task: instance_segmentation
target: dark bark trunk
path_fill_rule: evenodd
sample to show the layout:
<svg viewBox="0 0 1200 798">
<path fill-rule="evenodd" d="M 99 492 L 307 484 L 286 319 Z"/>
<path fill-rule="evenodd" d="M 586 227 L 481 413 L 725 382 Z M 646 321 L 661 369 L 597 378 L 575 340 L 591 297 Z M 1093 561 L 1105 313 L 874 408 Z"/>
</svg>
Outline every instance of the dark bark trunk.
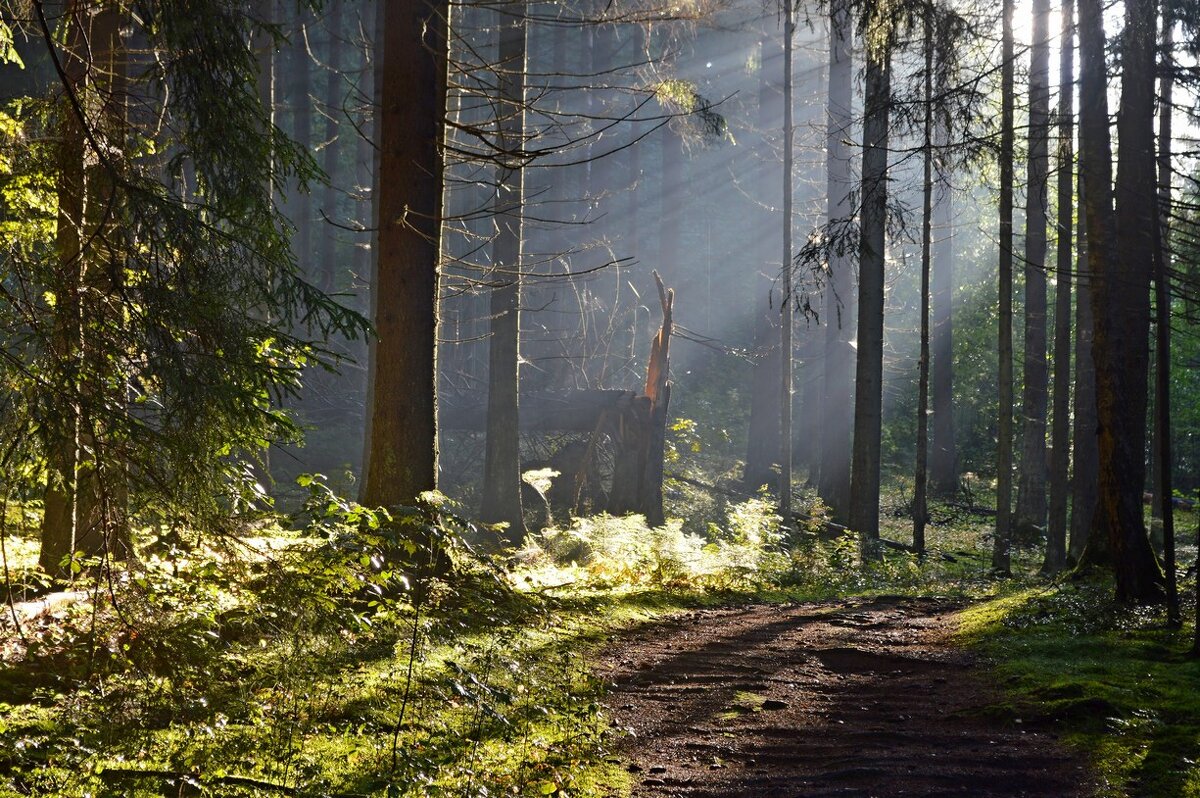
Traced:
<svg viewBox="0 0 1200 798">
<path fill-rule="evenodd" d="M 855 389 L 851 495 L 848 526 L 864 537 L 864 558 L 878 558 L 881 433 L 885 256 L 891 52 L 889 44 L 877 42 L 867 48 L 864 112 L 860 239 L 859 246 L 859 302 Z M 887 24 L 876 20 L 873 25 Z"/>
<path fill-rule="evenodd" d="M 1058 107 L 1059 137 L 1057 153 L 1057 223 L 1054 361 L 1054 392 L 1049 507 L 1046 548 L 1042 571 L 1047 574 L 1056 573 L 1066 566 L 1067 516 L 1069 490 L 1070 442 L 1071 314 L 1072 275 L 1074 269 L 1072 241 L 1073 199 L 1073 67 L 1074 63 L 1073 20 L 1074 0 L 1064 0 L 1061 11 L 1059 101 Z"/>
<path fill-rule="evenodd" d="M 930 454 L 930 490 L 939 498 L 952 499 L 958 491 L 958 475 L 953 392 L 953 325 L 952 316 L 954 285 L 952 195 L 948 185 L 944 184 L 936 199 L 934 211 L 936 236 L 932 257 L 932 405 L 933 413 L 932 448 Z M 940 129 L 943 137 L 949 139 L 943 125 Z"/>
<path fill-rule="evenodd" d="M 821 464 L 818 485 L 819 495 L 832 510 L 834 519 L 844 523 L 848 518 L 851 469 L 852 410 L 854 354 L 850 341 L 854 327 L 855 287 L 852 258 L 836 247 L 829 255 L 829 274 L 824 306 L 826 331 L 824 351 L 823 396 L 820 435 Z M 850 135 L 852 103 L 852 21 L 847 0 L 835 0 L 830 11 L 830 54 L 828 78 L 826 153 L 827 185 L 827 221 L 831 225 L 854 214 L 848 197 L 852 191 L 849 148 L 844 143 Z"/>
<path fill-rule="evenodd" d="M 1047 348 L 1047 283 L 1045 265 L 1047 245 L 1049 103 L 1049 0 L 1034 0 L 1031 50 L 1028 160 L 1024 270 L 1025 283 L 1024 368 L 1022 407 L 1022 452 L 1013 529 L 1015 539 L 1026 544 L 1040 540 L 1044 535 L 1047 511 L 1046 492 L 1046 444 L 1048 377 Z"/>
<path fill-rule="evenodd" d="M 508 524 L 507 535 L 511 543 L 519 543 L 525 534 L 522 511 L 518 413 L 519 377 L 519 338 L 523 197 L 523 165 L 515 159 L 498 167 L 498 188 L 493 217 L 497 227 L 493 244 L 490 309 L 488 412 L 481 518 L 484 522 Z M 512 151 L 521 149 L 523 134 L 525 52 L 526 24 L 517 5 L 501 20 L 497 79 L 500 95 L 498 128 L 501 150 Z"/>
<path fill-rule="evenodd" d="M 930 358 L 930 288 L 933 180 L 933 75 L 934 57 L 933 8 L 927 7 L 924 16 L 924 57 L 925 61 L 924 90 L 922 245 L 921 251 L 920 326 L 920 353 L 919 360 L 916 457 L 914 484 L 913 523 L 913 547 L 921 557 L 925 552 L 925 529 L 927 521 L 929 374 Z"/>
<path fill-rule="evenodd" d="M 1087 244 L 1086 191 L 1082 173 L 1079 178 L 1079 196 L 1076 298 L 1075 313 L 1073 452 L 1073 472 L 1071 482 L 1071 504 L 1068 561 L 1077 564 L 1085 562 L 1085 554 L 1093 563 L 1107 565 L 1109 561 L 1107 541 L 1101 540 L 1089 545 L 1098 492 L 1098 449 L 1094 363 L 1092 355 L 1093 323 L 1091 289 L 1092 284 Z"/>
<path fill-rule="evenodd" d="M 784 34 L 783 119 L 783 188 L 782 217 L 783 234 L 782 267 L 783 280 L 780 337 L 780 485 L 779 489 L 781 513 L 787 518 L 792 506 L 792 445 L 793 337 L 792 254 L 792 242 L 793 140 L 794 136 L 792 103 L 793 83 L 792 69 L 794 28 L 794 0 L 784 0 L 785 8 Z"/>
<path fill-rule="evenodd" d="M 1003 0 L 1001 115 L 999 237 L 998 300 L 998 376 L 997 513 L 997 521 L 992 558 L 992 569 L 999 574 L 1008 574 L 1010 570 L 1012 469 L 1013 451 L 1013 361 L 1012 316 L 1013 167 L 1014 53 L 1012 22 L 1013 0 Z"/>
<path fill-rule="evenodd" d="M 1112 550 L 1118 601 L 1149 604 L 1163 600 L 1163 575 L 1149 543 L 1142 516 L 1142 495 L 1144 490 L 1150 276 L 1153 266 L 1155 191 L 1153 136 L 1155 0 L 1131 0 L 1126 5 L 1126 20 L 1122 51 L 1122 91 L 1117 123 L 1119 142 L 1115 215 L 1111 209 L 1112 186 L 1105 96 L 1104 38 L 1101 11 L 1096 0 L 1082 0 L 1080 7 L 1080 42 L 1084 67 L 1081 73 L 1081 113 L 1082 159 L 1087 189 L 1087 211 L 1095 328 L 1092 353 L 1095 361 L 1099 450 L 1099 496 L 1093 534 L 1106 537 Z"/>
<path fill-rule="evenodd" d="M 437 486 L 436 398 L 435 394 L 438 267 L 443 189 L 441 148 L 445 108 L 448 4 L 440 0 L 429 3 L 389 2 L 384 12 L 380 109 L 380 166 L 376 176 L 379 222 L 378 244 L 371 283 L 372 311 L 377 336 L 370 345 L 365 467 L 362 482 L 362 501 L 369 505 L 395 505 L 413 502 L 420 493 Z"/>
</svg>

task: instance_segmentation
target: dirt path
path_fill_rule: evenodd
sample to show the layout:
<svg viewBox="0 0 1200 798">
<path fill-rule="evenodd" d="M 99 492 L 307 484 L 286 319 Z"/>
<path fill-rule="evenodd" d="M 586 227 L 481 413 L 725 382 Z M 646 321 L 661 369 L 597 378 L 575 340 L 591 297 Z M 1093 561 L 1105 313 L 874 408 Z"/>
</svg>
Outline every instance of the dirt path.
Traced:
<svg viewBox="0 0 1200 798">
<path fill-rule="evenodd" d="M 1088 771 L 1047 733 L 978 713 L 997 697 L 985 671 L 949 642 L 956 605 L 936 599 L 893 599 L 699 611 L 626 636 L 602 657 L 597 672 L 616 685 L 606 702 L 618 726 L 630 732 L 620 752 L 634 777 L 634 796 L 787 798 L 837 796 L 1089 796 Z"/>
</svg>

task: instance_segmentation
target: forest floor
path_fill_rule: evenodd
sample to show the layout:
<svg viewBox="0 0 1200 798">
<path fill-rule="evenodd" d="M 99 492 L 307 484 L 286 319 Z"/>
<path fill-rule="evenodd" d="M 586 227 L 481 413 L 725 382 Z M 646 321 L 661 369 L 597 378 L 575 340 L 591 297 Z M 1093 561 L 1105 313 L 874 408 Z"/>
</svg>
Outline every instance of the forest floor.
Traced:
<svg viewBox="0 0 1200 798">
<path fill-rule="evenodd" d="M 984 664 L 954 641 L 961 602 L 934 598 L 883 597 L 871 599 L 698 610 L 626 634 L 600 654 L 595 671 L 613 686 L 606 700 L 614 724 L 627 733 L 617 750 L 632 777 L 633 795 L 708 798 L 724 796 L 796 797 L 841 796 L 1082 796 L 1094 793 L 1094 778 L 1083 760 L 1044 725 L 989 711 L 1001 697 Z"/>
</svg>

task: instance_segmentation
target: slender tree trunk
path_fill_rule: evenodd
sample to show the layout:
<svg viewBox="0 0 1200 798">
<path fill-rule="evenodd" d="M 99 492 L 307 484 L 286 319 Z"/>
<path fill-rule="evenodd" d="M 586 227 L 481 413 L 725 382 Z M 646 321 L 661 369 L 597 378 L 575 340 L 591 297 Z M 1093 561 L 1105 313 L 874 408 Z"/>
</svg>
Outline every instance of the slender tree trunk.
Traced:
<svg viewBox="0 0 1200 798">
<path fill-rule="evenodd" d="M 863 558 L 878 559 L 880 479 L 885 254 L 891 60 L 890 44 L 877 41 L 867 47 L 865 87 L 859 257 L 859 304 L 856 367 L 850 518 L 849 526 L 863 537 Z M 875 31 L 867 30 L 867 40 L 880 38 Z M 888 24 L 876 19 L 868 27 Z M 885 31 L 882 38 L 891 38 Z"/>
<path fill-rule="evenodd" d="M 843 523 L 847 520 L 850 500 L 854 351 L 851 342 L 855 306 L 855 284 L 852 258 L 837 246 L 829 255 L 829 275 L 824 308 L 826 331 L 824 351 L 825 363 L 820 436 L 821 465 L 817 492 L 832 509 L 834 519 Z M 833 0 L 830 11 L 830 57 L 828 69 L 827 144 L 826 157 L 827 179 L 827 222 L 831 226 L 852 216 L 853 209 L 849 200 L 851 191 L 850 154 L 845 143 L 851 133 L 853 72 L 851 45 L 853 32 L 848 0 Z"/>
<path fill-rule="evenodd" d="M 1080 0 L 1081 98 L 1081 160 L 1086 187 L 1089 256 L 1093 281 L 1093 301 L 1099 457 L 1099 496 L 1092 537 L 1107 537 L 1112 553 L 1118 601 L 1147 604 L 1163 600 L 1163 575 L 1150 546 L 1142 516 L 1142 494 L 1144 485 L 1150 276 L 1153 268 L 1155 189 L 1153 135 L 1155 0 L 1129 0 L 1126 5 L 1121 102 L 1117 125 L 1120 144 L 1116 190 L 1117 208 L 1113 214 L 1102 9 L 1098 0 Z"/>
<path fill-rule="evenodd" d="M 1159 210 L 1156 220 L 1155 254 L 1156 358 L 1156 407 L 1154 433 L 1157 440 L 1157 479 L 1154 486 L 1162 524 L 1164 563 L 1169 624 L 1178 627 L 1181 623 L 1176 568 L 1173 492 L 1173 470 L 1170 379 L 1171 375 L 1171 299 L 1168 254 L 1170 250 L 1172 127 L 1173 66 L 1171 62 L 1173 45 L 1173 16 L 1169 4 L 1163 3 L 1161 38 L 1162 68 L 1160 72 L 1158 153 L 1157 170 Z"/>
<path fill-rule="evenodd" d="M 1047 574 L 1057 573 L 1066 565 L 1067 515 L 1069 490 L 1070 444 L 1071 304 L 1073 261 L 1072 255 L 1073 203 L 1073 132 L 1074 0 L 1064 0 L 1061 11 L 1059 98 L 1058 111 L 1059 138 L 1057 153 L 1057 224 L 1054 362 L 1054 396 L 1049 510 L 1046 550 L 1042 571 Z"/>
<path fill-rule="evenodd" d="M 1075 360 L 1073 437 L 1073 477 L 1071 481 L 1071 504 L 1068 561 L 1076 564 L 1085 563 L 1085 554 L 1093 564 L 1108 565 L 1110 556 L 1106 540 L 1090 541 L 1098 494 L 1098 449 L 1094 363 L 1092 355 L 1093 323 L 1091 288 L 1092 284 L 1087 243 L 1087 225 L 1084 210 L 1086 206 L 1086 187 L 1081 173 L 1078 183 L 1080 211 L 1078 215 L 1077 279 L 1075 311 Z"/>
<path fill-rule="evenodd" d="M 771 285 L 775 281 L 768 273 L 768 265 L 775 256 L 777 243 L 773 237 L 764 235 L 756 251 L 761 265 L 753 277 L 756 288 L 754 300 L 755 324 L 754 348 L 757 358 L 753 368 L 746 455 L 743 482 L 748 490 L 755 491 L 765 485 L 775 491 L 778 487 L 777 475 L 774 471 L 779 447 L 780 399 L 777 382 L 780 372 L 779 355 L 778 309 L 772 301 Z M 756 190 L 764 197 L 771 197 L 777 186 L 768 131 L 772 124 L 774 105 L 767 68 L 767 56 L 773 40 L 764 34 L 760 42 L 758 101 L 758 124 L 760 136 L 755 167 Z M 760 223 L 765 231 L 771 229 L 771 213 L 763 208 Z"/>
<path fill-rule="evenodd" d="M 914 485 L 913 522 L 913 546 L 920 557 L 925 555 L 925 529 L 927 521 L 929 368 L 930 364 L 930 283 L 931 257 L 933 174 L 933 79 L 934 54 L 933 7 L 927 6 L 924 15 L 924 55 L 925 63 L 924 88 L 923 193 L 920 303 L 921 307 L 917 423 L 917 444 Z"/>
<path fill-rule="evenodd" d="M 780 349 L 781 376 L 780 391 L 780 508 L 785 518 L 790 515 L 792 504 L 792 414 L 793 365 L 792 264 L 792 217 L 793 163 L 792 60 L 794 29 L 794 0 L 785 0 L 784 40 L 783 117 L 783 199 L 782 207 L 783 227 L 782 273 L 783 277 Z"/>
<path fill-rule="evenodd" d="M 953 339 L 952 314 L 954 286 L 952 196 L 949 186 L 943 183 L 942 190 L 936 198 L 934 210 L 936 237 L 934 244 L 932 263 L 932 377 L 933 433 L 930 457 L 930 487 L 934 494 L 943 499 L 952 499 L 958 490 L 958 479 L 953 390 Z M 948 131 L 941 124 L 939 130 L 942 145 L 947 143 Z"/>
<path fill-rule="evenodd" d="M 295 78 L 293 103 L 293 138 L 305 148 L 311 150 L 313 142 L 313 100 L 312 73 L 314 65 L 308 51 L 308 23 L 303 20 L 293 45 Z M 293 222 L 296 227 L 293 243 L 293 248 L 303 272 L 306 276 L 319 282 L 322 278 L 319 273 L 314 273 L 314 267 L 323 270 L 325 264 L 314 264 L 312 243 L 313 213 L 312 187 L 296 187 L 293 198 L 294 206 Z"/>
<path fill-rule="evenodd" d="M 493 269 L 490 296 L 490 325 L 487 427 L 481 520 L 491 523 L 506 523 L 509 541 L 519 544 L 525 533 L 521 502 L 521 479 L 518 422 L 519 386 L 519 338 L 523 197 L 523 169 L 518 156 L 509 154 L 498 168 L 498 181 L 494 217 L 497 228 L 493 244 Z M 499 50 L 498 81 L 500 99 L 498 120 L 500 149 L 510 152 L 523 148 L 526 34 L 523 6 L 514 3 L 501 19 Z"/>
<path fill-rule="evenodd" d="M 421 492 L 435 488 L 437 477 L 436 398 L 435 394 L 438 267 L 443 190 L 441 149 L 446 98 L 447 28 L 449 5 L 445 1 L 405 3 L 391 0 L 384 11 L 380 112 L 380 165 L 376 177 L 379 221 L 378 248 L 373 266 L 372 313 L 377 334 L 369 349 L 366 447 L 361 499 L 365 504 L 394 506 L 414 501 Z"/>
<path fill-rule="evenodd" d="M 1006 575 L 1010 572 L 1012 467 L 1013 453 L 1013 361 L 1012 316 L 1013 169 L 1014 51 L 1012 22 L 1013 0 L 1003 0 L 1001 138 L 999 158 L 1000 176 L 999 237 L 998 390 L 997 509 L 997 522 L 991 566 L 995 572 Z"/>
<path fill-rule="evenodd" d="M 338 156 L 343 145 L 340 134 L 342 111 L 342 88 L 343 84 L 342 61 L 343 41 L 338 23 L 346 10 L 344 2 L 332 2 L 330 8 L 330 40 L 327 65 L 326 88 L 324 100 L 327 117 L 322 167 L 329 180 L 322 192 L 322 208 L 324 216 L 332 220 L 338 220 L 337 201 L 339 193 Z M 323 224 L 319 250 L 319 287 L 326 292 L 331 292 L 336 287 L 338 272 L 337 251 L 338 229 L 328 224 Z"/>
<path fill-rule="evenodd" d="M 1033 20 L 1030 77 L 1029 138 L 1024 269 L 1025 284 L 1024 373 L 1022 412 L 1023 443 L 1013 530 L 1014 537 L 1023 543 L 1033 543 L 1044 535 L 1047 511 L 1046 494 L 1046 443 L 1048 380 L 1047 345 L 1047 285 L 1045 265 L 1047 245 L 1049 102 L 1049 0 L 1033 0 Z"/>
</svg>

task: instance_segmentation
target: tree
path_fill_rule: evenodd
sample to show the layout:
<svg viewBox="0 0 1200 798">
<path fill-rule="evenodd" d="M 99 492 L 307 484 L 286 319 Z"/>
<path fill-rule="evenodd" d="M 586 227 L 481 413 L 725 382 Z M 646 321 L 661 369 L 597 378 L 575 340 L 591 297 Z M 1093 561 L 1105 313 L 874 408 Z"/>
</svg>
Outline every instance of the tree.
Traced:
<svg viewBox="0 0 1200 798">
<path fill-rule="evenodd" d="M 783 197 L 782 208 L 783 242 L 782 270 L 783 280 L 781 311 L 780 350 L 781 377 L 780 386 L 780 509 L 785 518 L 790 514 L 792 503 L 792 450 L 793 334 L 792 258 L 793 144 L 794 136 L 792 98 L 792 61 L 794 30 L 794 0 L 783 0 L 785 14 L 784 25 L 783 130 Z"/>
<path fill-rule="evenodd" d="M 998 372 L 997 477 L 997 519 L 992 558 L 992 570 L 1005 575 L 1010 571 L 1012 466 L 1013 359 L 1012 322 L 1013 155 L 1014 55 L 1012 20 L 1014 0 L 1002 0 L 1001 113 L 999 228 Z"/>
<path fill-rule="evenodd" d="M 1079 0 L 1079 33 L 1081 57 L 1081 166 L 1085 182 L 1089 264 L 1093 280 L 1094 356 L 1096 375 L 1099 493 L 1092 538 L 1105 537 L 1111 549 L 1118 601 L 1137 603 L 1156 602 L 1163 599 L 1163 576 L 1149 542 L 1142 516 L 1148 359 L 1149 283 L 1153 265 L 1156 182 L 1154 170 L 1153 119 L 1156 26 L 1154 0 L 1129 0 L 1126 5 L 1125 32 L 1121 50 L 1123 72 L 1117 124 L 1119 144 L 1114 214 L 1106 93 L 1105 42 L 1101 4 L 1095 0 Z"/>
<path fill-rule="evenodd" d="M 921 557 L 925 552 L 925 527 L 927 522 L 929 370 L 930 366 L 930 284 L 933 201 L 933 103 L 934 51 L 934 9 L 932 5 L 924 10 L 924 79 L 923 172 L 920 309 L 920 344 L 917 417 L 917 444 L 914 486 L 913 519 L 913 547 Z"/>
<path fill-rule="evenodd" d="M 494 216 L 496 230 L 492 248 L 487 426 L 481 518 L 486 522 L 507 524 L 507 536 L 514 542 L 520 542 L 525 532 L 522 510 L 518 412 L 519 382 L 519 324 L 520 320 L 523 182 L 522 158 L 526 32 L 523 7 L 519 1 L 506 7 L 500 23 L 497 77 L 499 96 L 497 150 L 503 154 L 499 164 Z"/>
<path fill-rule="evenodd" d="M 1047 285 L 1045 263 L 1047 247 L 1049 100 L 1049 0 L 1034 0 L 1030 73 L 1029 134 L 1027 167 L 1024 269 L 1024 370 L 1022 412 L 1023 441 L 1016 505 L 1012 530 L 1017 539 L 1025 542 L 1043 537 L 1046 519 L 1046 431 L 1048 384 L 1047 343 Z"/>
<path fill-rule="evenodd" d="M 850 341 L 855 308 L 853 258 L 836 245 L 828 254 L 828 283 L 825 296 L 824 313 L 826 330 L 824 350 L 822 425 L 820 429 L 821 459 L 818 492 L 839 522 L 847 519 L 850 501 L 851 466 L 850 447 L 853 425 L 852 404 L 854 353 Z M 849 149 L 845 143 L 850 134 L 853 78 L 852 50 L 852 19 L 848 0 L 836 0 L 830 6 L 830 50 L 828 71 L 827 124 L 826 136 L 827 220 L 831 227 L 852 215 L 850 197 L 852 186 Z"/>
<path fill-rule="evenodd" d="M 1092 355 L 1093 326 L 1092 305 L 1092 284 L 1087 243 L 1087 224 L 1084 211 L 1086 207 L 1086 186 L 1081 172 L 1078 181 L 1078 232 L 1074 354 L 1075 372 L 1073 387 L 1074 407 L 1072 438 L 1073 477 L 1071 481 L 1071 505 L 1068 562 L 1079 564 L 1089 558 L 1092 564 L 1109 564 L 1107 541 L 1099 539 L 1093 542 L 1091 533 L 1098 495 L 1098 449 L 1094 361 Z"/>
<path fill-rule="evenodd" d="M 848 526 L 864 537 L 864 556 L 878 558 L 880 478 L 882 403 L 884 286 L 887 210 L 888 149 L 893 23 L 881 9 L 872 9 L 863 28 L 866 54 L 859 257 L 859 300 L 850 509 Z"/>
<path fill-rule="evenodd" d="M 373 263 L 372 312 L 376 335 L 369 348 L 366 440 L 361 499 L 366 504 L 391 506 L 414 501 L 421 492 L 435 488 L 437 480 L 437 453 L 435 384 L 439 238 L 443 187 L 441 146 L 445 113 L 448 5 L 445 1 L 404 3 L 391 0 L 384 11 L 383 46 L 378 62 L 382 72 L 379 133 L 380 162 L 376 178 L 378 249 Z"/>
<path fill-rule="evenodd" d="M 953 304 L 954 284 L 952 194 L 947 186 L 935 198 L 934 215 L 937 234 L 932 257 L 932 390 L 933 432 L 930 456 L 930 487 L 933 493 L 942 498 L 952 498 L 958 490 L 958 473 L 954 417 L 953 374 Z M 947 132 L 944 125 L 938 129 L 943 133 Z"/>
<path fill-rule="evenodd" d="M 1064 0 L 1061 11 L 1057 165 L 1057 222 L 1055 311 L 1053 416 L 1048 518 L 1045 555 L 1042 572 L 1055 574 L 1065 566 L 1067 555 L 1067 514 L 1069 495 L 1070 439 L 1071 309 L 1073 258 L 1072 235 L 1074 210 L 1073 105 L 1074 60 L 1073 31 L 1074 0 Z"/>
</svg>

